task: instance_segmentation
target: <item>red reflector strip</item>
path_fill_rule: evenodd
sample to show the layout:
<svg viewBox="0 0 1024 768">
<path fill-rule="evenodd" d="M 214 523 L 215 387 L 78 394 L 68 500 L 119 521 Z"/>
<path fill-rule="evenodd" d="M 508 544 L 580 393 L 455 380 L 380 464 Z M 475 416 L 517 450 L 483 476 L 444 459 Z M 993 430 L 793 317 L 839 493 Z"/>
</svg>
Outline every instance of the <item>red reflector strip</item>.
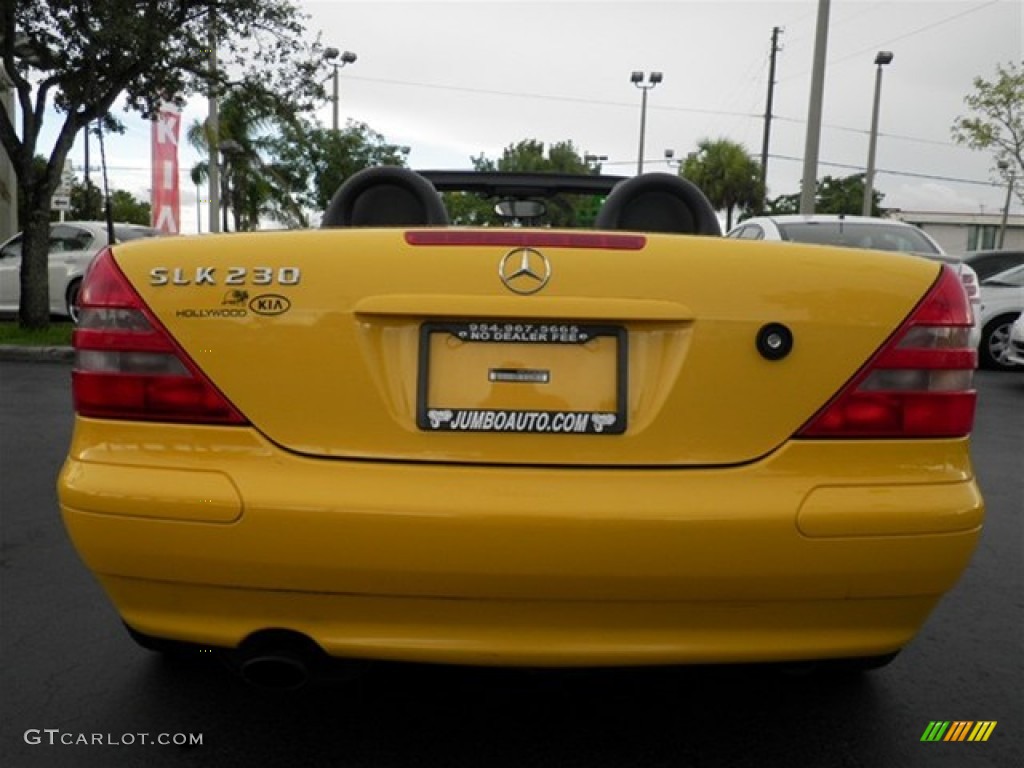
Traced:
<svg viewBox="0 0 1024 768">
<path fill-rule="evenodd" d="M 484 230 L 416 230 L 404 232 L 407 244 L 419 246 L 493 246 L 516 247 L 560 247 L 617 250 L 642 250 L 646 245 L 647 239 L 644 235 L 531 231 L 507 229 L 496 229 L 492 231 Z"/>
<path fill-rule="evenodd" d="M 841 437 L 845 438 L 868 437 L 957 437 L 970 431 L 976 403 L 976 392 L 932 392 L 920 393 L 860 391 L 846 397 L 823 413 L 811 426 L 801 432 L 803 437 Z"/>
<path fill-rule="evenodd" d="M 192 423 L 240 424 L 245 422 L 236 411 L 214 390 L 190 376 L 154 376 L 145 374 L 114 373 L 72 370 L 74 406 L 77 412 L 85 417 Z"/>
</svg>

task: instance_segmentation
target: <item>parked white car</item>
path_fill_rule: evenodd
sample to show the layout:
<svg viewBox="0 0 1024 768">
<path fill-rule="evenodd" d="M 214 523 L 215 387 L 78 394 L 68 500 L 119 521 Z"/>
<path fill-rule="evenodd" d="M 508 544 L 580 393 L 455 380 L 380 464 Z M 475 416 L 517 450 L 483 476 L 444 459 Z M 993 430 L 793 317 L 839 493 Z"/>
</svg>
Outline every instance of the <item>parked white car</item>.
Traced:
<svg viewBox="0 0 1024 768">
<path fill-rule="evenodd" d="M 1008 270 L 1024 263 L 1024 250 L 1001 250 L 970 251 L 963 254 L 962 259 L 971 266 L 978 275 L 980 280 L 984 280 L 997 274 Z"/>
<path fill-rule="evenodd" d="M 1024 366 L 1024 313 L 1022 313 L 1012 325 L 1010 333 L 1009 348 L 1007 352 L 1007 360 L 1019 366 Z"/>
<path fill-rule="evenodd" d="M 82 277 L 94 255 L 109 244 L 106 221 L 69 221 L 51 224 L 48 251 L 50 313 L 54 315 L 65 316 L 77 321 L 77 299 Z M 0 313 L 18 312 L 20 300 L 20 271 L 22 260 L 22 232 L 0 245 Z M 159 235 L 159 230 L 134 224 L 114 223 L 115 243 Z"/>
<path fill-rule="evenodd" d="M 983 367 L 998 369 L 1007 369 L 1016 368 L 1018 363 L 1009 358 L 1010 349 L 1011 329 L 1015 321 L 1024 310 L 1024 264 L 997 274 L 981 282 L 981 314 L 982 336 L 979 352 L 979 364 Z"/>
<path fill-rule="evenodd" d="M 975 320 L 970 339 L 975 346 L 981 343 L 982 333 L 979 282 L 976 271 L 961 259 L 945 253 L 935 240 L 920 228 L 899 220 L 847 215 L 821 214 L 789 214 L 750 218 L 743 221 L 727 233 L 728 238 L 784 241 L 899 252 L 926 257 L 952 265 L 960 276 L 971 304 Z"/>
</svg>

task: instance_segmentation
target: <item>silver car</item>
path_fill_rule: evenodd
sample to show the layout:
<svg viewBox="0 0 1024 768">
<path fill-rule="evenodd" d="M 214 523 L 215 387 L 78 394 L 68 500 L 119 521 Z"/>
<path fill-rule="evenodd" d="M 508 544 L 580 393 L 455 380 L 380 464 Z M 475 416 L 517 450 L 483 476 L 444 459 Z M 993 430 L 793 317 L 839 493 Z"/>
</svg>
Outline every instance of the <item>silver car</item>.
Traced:
<svg viewBox="0 0 1024 768">
<path fill-rule="evenodd" d="M 1020 363 L 1010 357 L 1012 327 L 1015 321 L 1024 310 L 1024 264 L 992 276 L 981 282 L 981 322 L 983 329 L 982 340 L 979 351 L 979 363 L 983 367 L 1001 370 L 1016 369 Z"/>
<path fill-rule="evenodd" d="M 1024 367 L 1024 314 L 1021 314 L 1011 327 L 1009 342 L 1006 358 L 1008 362 Z"/>
<path fill-rule="evenodd" d="M 976 348 L 980 345 L 982 336 L 980 284 L 975 270 L 962 260 L 946 254 L 934 239 L 918 227 L 902 221 L 870 217 L 824 214 L 806 215 L 795 214 L 749 218 L 727 232 L 727 237 L 748 240 L 786 241 L 898 252 L 921 256 L 950 264 L 957 269 L 972 307 L 975 322 L 970 341 Z"/>
<path fill-rule="evenodd" d="M 69 221 L 51 223 L 48 250 L 49 292 L 50 313 L 77 321 L 77 297 L 82 278 L 94 255 L 109 244 L 106 221 Z M 0 245 L 0 313 L 18 312 L 20 300 L 20 271 L 22 260 L 22 232 Z M 114 243 L 160 235 L 159 230 L 134 224 L 114 223 Z"/>
</svg>

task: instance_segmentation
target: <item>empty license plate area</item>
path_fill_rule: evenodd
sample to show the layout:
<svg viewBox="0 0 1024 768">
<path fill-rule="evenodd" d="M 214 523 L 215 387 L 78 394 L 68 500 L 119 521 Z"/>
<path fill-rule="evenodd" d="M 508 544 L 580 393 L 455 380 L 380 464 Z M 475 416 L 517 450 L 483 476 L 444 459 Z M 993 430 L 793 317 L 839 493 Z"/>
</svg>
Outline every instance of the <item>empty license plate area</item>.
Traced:
<svg viewBox="0 0 1024 768">
<path fill-rule="evenodd" d="M 421 327 L 417 411 L 418 427 L 428 431 L 496 432 L 615 435 L 626 429 L 626 387 L 627 334 L 622 326 L 555 322 L 479 322 L 426 323 Z"/>
</svg>

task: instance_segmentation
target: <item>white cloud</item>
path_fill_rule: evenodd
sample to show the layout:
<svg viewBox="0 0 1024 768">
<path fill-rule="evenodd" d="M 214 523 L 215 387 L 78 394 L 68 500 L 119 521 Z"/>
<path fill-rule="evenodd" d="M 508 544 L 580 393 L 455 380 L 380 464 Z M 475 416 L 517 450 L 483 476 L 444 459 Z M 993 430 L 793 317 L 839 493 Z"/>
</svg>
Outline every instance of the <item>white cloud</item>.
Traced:
<svg viewBox="0 0 1024 768">
<path fill-rule="evenodd" d="M 979 187 L 984 194 L 971 194 L 969 189 L 957 188 L 938 182 L 924 182 L 920 183 L 905 183 L 888 192 L 883 202 L 884 207 L 894 207 L 906 211 L 933 212 L 991 213 L 1001 209 L 1001 204 L 992 204 L 993 196 L 988 189 Z"/>
</svg>

